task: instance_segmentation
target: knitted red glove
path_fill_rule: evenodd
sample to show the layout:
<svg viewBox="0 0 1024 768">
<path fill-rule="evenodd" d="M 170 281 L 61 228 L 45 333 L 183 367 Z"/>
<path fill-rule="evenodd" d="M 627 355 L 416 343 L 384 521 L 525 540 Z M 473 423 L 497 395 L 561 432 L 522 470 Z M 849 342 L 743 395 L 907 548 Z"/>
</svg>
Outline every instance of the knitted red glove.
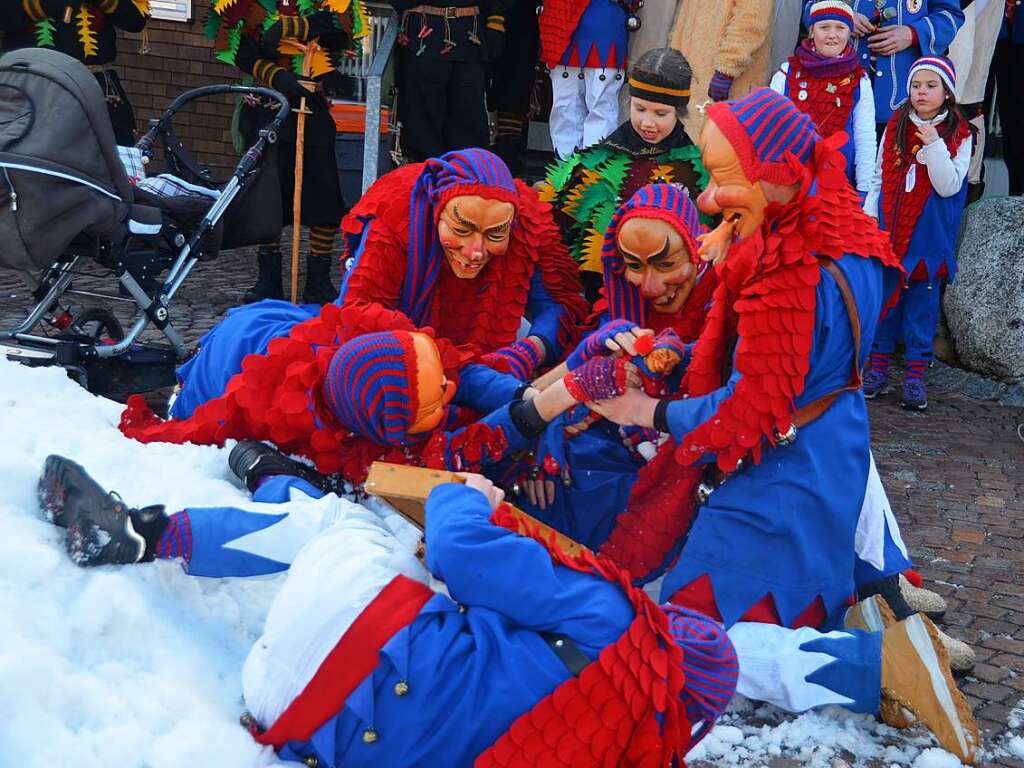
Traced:
<svg viewBox="0 0 1024 768">
<path fill-rule="evenodd" d="M 606 341 L 613 338 L 619 333 L 630 331 L 634 328 L 635 324 L 626 320 L 618 319 L 607 322 L 587 336 L 567 358 L 566 363 L 570 370 L 576 369 L 591 359 L 600 356 L 607 355 L 610 351 L 605 345 Z"/>
<path fill-rule="evenodd" d="M 519 340 L 483 357 L 483 363 L 498 370 L 507 369 L 509 373 L 521 381 L 527 381 L 532 378 L 543 362 L 541 356 L 533 344 L 525 340 Z"/>
<path fill-rule="evenodd" d="M 608 399 L 621 395 L 625 391 L 627 379 L 626 360 L 621 357 L 601 357 L 592 359 L 580 367 L 568 373 L 562 378 L 570 395 L 579 402 L 587 402 Z"/>
<path fill-rule="evenodd" d="M 717 102 L 728 100 L 732 83 L 734 78 L 721 72 L 716 70 L 710 82 L 708 90 L 708 95 L 711 100 Z"/>
</svg>

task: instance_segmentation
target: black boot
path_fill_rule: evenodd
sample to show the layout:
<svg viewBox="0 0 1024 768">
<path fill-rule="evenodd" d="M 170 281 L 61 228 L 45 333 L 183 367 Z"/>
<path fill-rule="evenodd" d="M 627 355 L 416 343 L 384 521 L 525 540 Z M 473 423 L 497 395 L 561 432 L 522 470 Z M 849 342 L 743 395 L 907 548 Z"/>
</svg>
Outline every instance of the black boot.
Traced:
<svg viewBox="0 0 1024 768">
<path fill-rule="evenodd" d="M 857 598 L 862 600 L 873 595 L 878 595 L 885 600 L 895 615 L 897 620 L 901 621 L 917 613 L 907 602 L 902 593 L 899 583 L 899 575 L 895 574 L 867 585 L 858 589 Z"/>
<path fill-rule="evenodd" d="M 263 478 L 279 475 L 295 476 L 305 480 L 325 493 L 338 492 L 338 484 L 329 477 L 317 472 L 313 467 L 290 458 L 276 449 L 261 442 L 250 440 L 242 440 L 232 449 L 228 459 L 230 469 L 243 482 L 250 492 L 255 492 Z"/>
<path fill-rule="evenodd" d="M 335 301 L 338 297 L 338 291 L 331 282 L 330 275 L 330 269 L 332 260 L 332 256 L 318 256 L 308 255 L 306 262 L 306 272 L 305 283 L 302 295 L 302 303 L 309 304 L 323 305 Z"/>
<path fill-rule="evenodd" d="M 266 299 L 283 299 L 284 295 L 281 276 L 282 256 L 279 250 L 269 250 L 261 246 L 257 252 L 258 266 L 258 273 L 257 282 L 244 293 L 242 301 L 246 304 L 252 303 Z"/>
<path fill-rule="evenodd" d="M 128 508 L 116 493 L 104 491 L 79 464 L 60 456 L 52 455 L 47 458 L 38 486 L 40 503 L 53 523 L 67 529 L 66 548 L 72 560 L 82 567 L 109 564 L 126 564 L 153 560 L 157 541 L 167 524 L 163 506 L 159 505 L 136 509 Z"/>
</svg>

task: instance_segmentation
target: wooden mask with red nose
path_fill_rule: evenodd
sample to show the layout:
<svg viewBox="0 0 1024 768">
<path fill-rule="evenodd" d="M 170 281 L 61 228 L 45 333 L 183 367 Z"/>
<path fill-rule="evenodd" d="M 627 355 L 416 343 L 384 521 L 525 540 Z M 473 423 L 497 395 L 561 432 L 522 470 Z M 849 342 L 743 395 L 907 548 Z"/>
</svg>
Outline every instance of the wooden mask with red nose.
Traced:
<svg viewBox="0 0 1024 768">
<path fill-rule="evenodd" d="M 472 279 L 480 275 L 493 257 L 502 255 L 507 251 L 516 209 L 512 203 L 473 195 L 456 195 L 449 200 L 442 209 L 438 219 L 438 234 L 447 262 L 457 278 Z"/>
</svg>

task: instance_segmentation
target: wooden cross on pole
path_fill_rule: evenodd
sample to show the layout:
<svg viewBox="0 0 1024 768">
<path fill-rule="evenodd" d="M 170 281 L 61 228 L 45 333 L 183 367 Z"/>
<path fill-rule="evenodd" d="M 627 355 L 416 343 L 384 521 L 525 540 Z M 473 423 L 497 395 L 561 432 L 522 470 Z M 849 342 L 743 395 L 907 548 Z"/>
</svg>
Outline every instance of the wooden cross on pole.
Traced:
<svg viewBox="0 0 1024 768">
<path fill-rule="evenodd" d="M 311 113 L 307 106 L 307 97 L 303 96 L 297 109 L 292 110 L 297 113 L 294 183 L 292 207 L 292 249 L 290 301 L 297 304 L 298 290 L 299 255 L 301 235 L 301 222 L 302 192 L 304 169 L 304 137 L 306 116 Z M 312 93 L 316 85 L 311 79 L 312 64 L 313 58 L 319 47 L 315 40 L 306 44 L 292 43 L 303 52 L 302 78 L 301 85 Z"/>
</svg>

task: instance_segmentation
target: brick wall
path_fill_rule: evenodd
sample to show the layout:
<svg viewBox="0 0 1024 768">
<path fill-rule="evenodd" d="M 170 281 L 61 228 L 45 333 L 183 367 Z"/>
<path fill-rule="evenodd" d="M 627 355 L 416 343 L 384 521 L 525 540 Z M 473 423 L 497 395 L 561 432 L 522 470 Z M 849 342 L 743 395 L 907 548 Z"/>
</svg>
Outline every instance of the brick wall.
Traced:
<svg viewBox="0 0 1024 768">
<path fill-rule="evenodd" d="M 207 16 L 210 0 L 193 0 L 193 20 L 189 22 L 150 20 L 147 29 L 150 51 L 145 54 L 139 53 L 143 35 L 120 33 L 116 66 L 134 108 L 138 130 L 147 130 L 149 118 L 158 116 L 175 97 L 184 91 L 198 86 L 219 83 L 238 83 L 240 76 L 239 70 L 214 60 L 211 40 L 203 35 L 203 25 Z M 204 99 L 186 107 L 175 120 L 175 129 L 187 147 L 204 162 L 221 171 L 232 168 L 237 159 L 230 137 L 230 125 L 234 104 L 231 96 Z"/>
</svg>

